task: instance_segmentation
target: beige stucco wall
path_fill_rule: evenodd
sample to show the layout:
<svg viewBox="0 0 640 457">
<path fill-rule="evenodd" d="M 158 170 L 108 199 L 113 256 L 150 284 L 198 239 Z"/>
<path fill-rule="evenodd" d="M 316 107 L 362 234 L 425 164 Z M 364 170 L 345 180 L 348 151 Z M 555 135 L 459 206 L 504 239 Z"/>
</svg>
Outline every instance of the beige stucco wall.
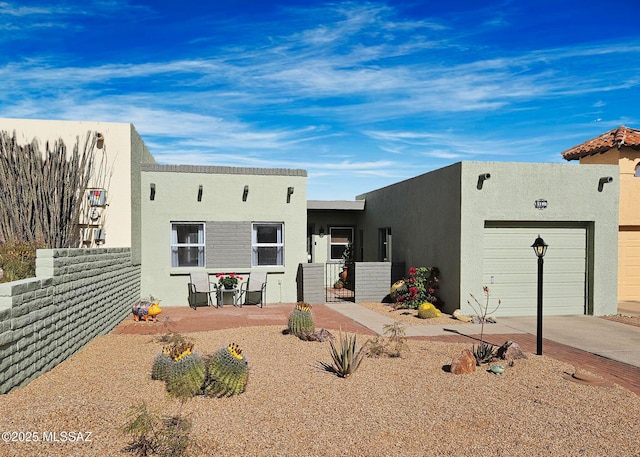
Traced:
<svg viewBox="0 0 640 457">
<path fill-rule="evenodd" d="M 620 189 L 619 214 L 619 227 L 620 231 L 618 251 L 619 271 L 618 284 L 618 299 L 623 300 L 640 300 L 640 294 L 638 284 L 638 253 L 637 240 L 640 236 L 640 210 L 640 177 L 635 177 L 635 170 L 640 162 L 640 151 L 635 150 L 628 147 L 621 147 L 620 149 L 614 148 L 604 153 L 585 157 L 580 160 L 580 164 L 619 164 L 619 174 L 618 178 Z"/>
<path fill-rule="evenodd" d="M 640 196 L 640 177 L 634 176 L 636 166 L 640 163 L 640 152 L 627 147 L 623 147 L 618 150 L 617 148 L 612 149 L 605 153 L 585 157 L 580 160 L 580 164 L 604 164 L 619 165 L 620 200 L 619 215 L 619 226 L 640 226 Z"/>
<path fill-rule="evenodd" d="M 0 123 L 0 130 L 6 131 L 11 135 L 15 131 L 18 140 L 24 144 L 31 143 L 34 139 L 39 142 L 41 150 L 45 150 L 47 142 L 53 143 L 60 138 L 71 151 L 79 138 L 80 151 L 83 148 L 88 134 L 92 137 L 95 133 L 101 133 L 104 137 L 104 148 L 95 150 L 98 164 L 102 158 L 101 154 L 105 153 L 107 176 L 105 185 L 108 190 L 108 206 L 101 210 L 101 222 L 106 232 L 104 247 L 130 247 L 137 252 L 136 243 L 139 239 L 140 225 L 139 202 L 136 208 L 135 202 L 139 200 L 138 190 L 139 184 L 140 163 L 156 163 L 145 146 L 132 124 L 103 122 L 15 119 L 1 118 Z M 89 187 L 103 187 L 94 178 Z M 133 252 L 134 264 L 139 263 L 139 253 Z"/>
<path fill-rule="evenodd" d="M 245 275 L 253 269 L 266 269 L 268 273 L 267 302 L 295 302 L 297 298 L 296 277 L 299 263 L 307 263 L 306 250 L 306 176 L 290 176 L 286 174 L 268 174 L 268 169 L 246 169 L 228 168 L 231 173 L 211 172 L 215 167 L 188 167 L 202 172 L 143 171 L 141 184 L 142 206 L 142 279 L 141 294 L 153 295 L 161 300 L 161 306 L 186 306 L 188 302 L 187 285 L 192 268 L 172 268 L 170 254 L 171 222 L 245 221 L 258 222 L 284 222 L 284 267 L 248 267 L 234 264 L 218 265 L 203 269 L 211 274 L 223 272 L 234 272 Z M 150 200 L 150 184 L 155 183 L 156 192 L 154 201 Z M 241 201 L 245 184 L 249 186 L 247 201 Z M 198 185 L 203 185 L 202 201 L 197 201 Z M 294 187 L 294 192 L 287 204 L 287 187 Z"/>
</svg>

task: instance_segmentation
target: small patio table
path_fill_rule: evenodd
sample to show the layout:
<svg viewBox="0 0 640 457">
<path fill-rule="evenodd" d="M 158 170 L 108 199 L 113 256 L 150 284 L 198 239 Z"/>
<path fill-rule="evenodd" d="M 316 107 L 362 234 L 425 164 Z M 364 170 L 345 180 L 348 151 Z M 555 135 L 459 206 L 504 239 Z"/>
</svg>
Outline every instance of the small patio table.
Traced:
<svg viewBox="0 0 640 457">
<path fill-rule="evenodd" d="M 233 294 L 233 306 L 239 306 L 239 289 L 237 288 L 228 289 L 221 286 L 218 290 L 217 297 L 218 307 L 222 307 L 224 304 L 224 298 L 225 294 Z"/>
</svg>

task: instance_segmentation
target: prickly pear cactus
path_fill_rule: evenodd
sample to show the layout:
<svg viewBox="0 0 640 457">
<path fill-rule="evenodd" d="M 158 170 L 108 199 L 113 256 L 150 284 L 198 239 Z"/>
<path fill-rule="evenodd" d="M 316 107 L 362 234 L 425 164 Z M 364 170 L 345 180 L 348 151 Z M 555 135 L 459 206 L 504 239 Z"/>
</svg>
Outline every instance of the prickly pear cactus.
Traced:
<svg viewBox="0 0 640 457">
<path fill-rule="evenodd" d="M 228 347 L 220 349 L 211 356 L 207 363 L 207 380 L 204 389 L 204 394 L 213 397 L 226 397 L 239 394 L 245 391 L 248 378 L 248 364 L 246 358 L 242 355 L 242 351 L 237 345 L 232 343 Z"/>
<path fill-rule="evenodd" d="M 439 317 L 441 316 L 441 312 L 432 304 L 428 302 L 424 302 L 418 309 L 417 317 L 424 319 Z"/>
<path fill-rule="evenodd" d="M 156 356 L 152 368 L 151 378 L 154 380 L 159 380 L 166 381 L 172 369 L 175 362 L 169 355 L 164 353 L 161 353 Z"/>
<path fill-rule="evenodd" d="M 190 354 L 182 357 L 175 362 L 166 381 L 166 387 L 170 396 L 181 398 L 194 396 L 201 391 L 205 381 L 206 373 L 206 368 L 204 362 L 199 354 Z"/>
<path fill-rule="evenodd" d="M 295 308 L 290 315 L 288 325 L 289 332 L 301 338 L 303 338 L 315 332 L 315 326 L 310 305 L 302 302 L 297 303 Z"/>
</svg>

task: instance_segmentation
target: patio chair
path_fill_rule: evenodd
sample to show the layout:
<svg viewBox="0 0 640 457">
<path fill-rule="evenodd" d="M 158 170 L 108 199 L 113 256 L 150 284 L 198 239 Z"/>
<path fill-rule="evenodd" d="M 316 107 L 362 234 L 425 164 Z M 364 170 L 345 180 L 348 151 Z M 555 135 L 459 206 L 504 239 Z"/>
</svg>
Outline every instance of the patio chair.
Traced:
<svg viewBox="0 0 640 457">
<path fill-rule="evenodd" d="M 247 281 L 242 283 L 240 289 L 240 304 L 259 304 L 262 308 L 266 303 L 266 295 L 267 275 L 267 271 L 261 271 L 257 272 L 251 272 Z"/>
<path fill-rule="evenodd" d="M 199 299 L 205 294 L 207 298 L 207 305 L 211 307 L 214 302 L 211 294 L 217 294 L 217 287 L 209 281 L 209 275 L 205 272 L 200 272 L 196 273 L 190 273 L 190 281 L 188 285 L 189 289 L 189 305 L 195 310 L 198 304 L 203 302 Z"/>
</svg>

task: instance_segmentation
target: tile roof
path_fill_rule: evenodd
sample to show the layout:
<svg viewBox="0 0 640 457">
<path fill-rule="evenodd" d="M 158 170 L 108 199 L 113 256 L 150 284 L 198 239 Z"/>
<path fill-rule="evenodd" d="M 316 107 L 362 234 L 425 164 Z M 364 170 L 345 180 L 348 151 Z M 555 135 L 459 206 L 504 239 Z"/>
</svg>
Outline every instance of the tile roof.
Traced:
<svg viewBox="0 0 640 457">
<path fill-rule="evenodd" d="M 601 135 L 564 151 L 562 155 L 564 159 L 569 160 L 579 159 L 587 156 L 605 152 L 615 147 L 619 148 L 625 146 L 640 150 L 640 130 L 629 128 L 625 126 L 620 126 Z"/>
</svg>

